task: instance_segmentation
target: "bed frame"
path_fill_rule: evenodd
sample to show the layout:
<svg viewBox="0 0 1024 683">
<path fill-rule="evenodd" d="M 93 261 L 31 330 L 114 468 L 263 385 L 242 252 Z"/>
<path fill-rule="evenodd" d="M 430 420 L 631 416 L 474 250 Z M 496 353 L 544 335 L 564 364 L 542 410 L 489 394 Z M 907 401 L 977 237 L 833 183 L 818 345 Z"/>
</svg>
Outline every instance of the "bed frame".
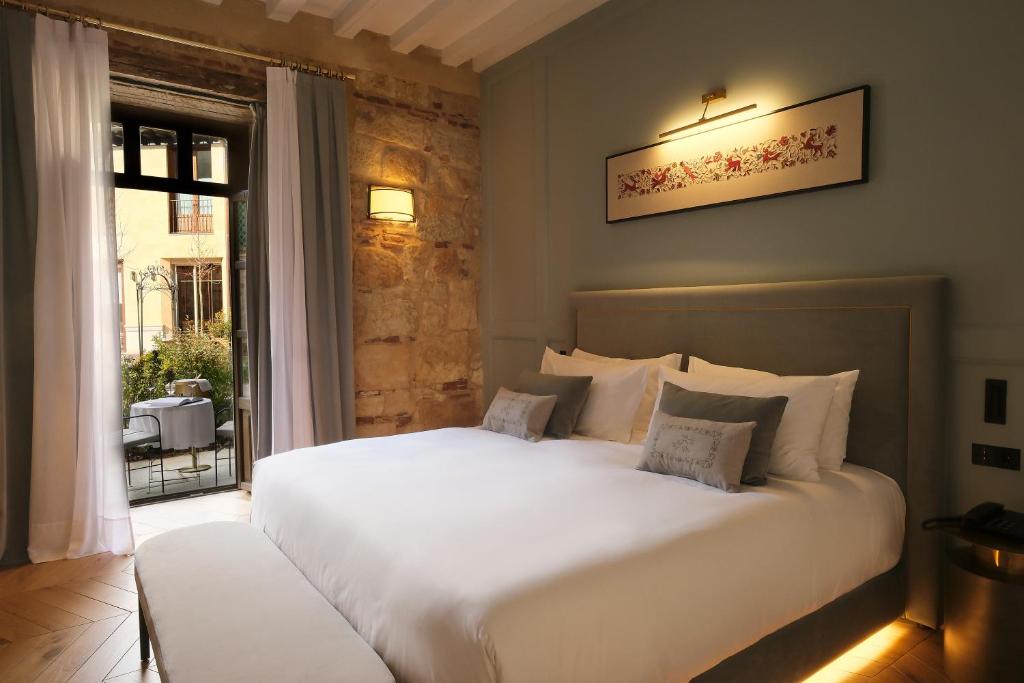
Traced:
<svg viewBox="0 0 1024 683">
<path fill-rule="evenodd" d="M 699 356 L 714 363 L 761 369 L 788 375 L 828 374 L 851 369 L 861 369 L 852 407 L 847 460 L 885 473 L 899 483 L 907 502 L 906 538 L 900 565 L 819 609 L 773 633 L 697 677 L 696 681 L 793 681 L 806 676 L 862 638 L 900 615 L 925 626 L 936 627 L 940 619 L 939 538 L 920 529 L 922 520 L 942 513 L 945 409 L 943 364 L 945 359 L 944 280 L 938 277 L 910 277 L 655 289 L 579 292 L 569 295 L 577 320 L 577 345 L 590 352 L 617 357 L 654 357 L 674 352 Z"/>
</svg>

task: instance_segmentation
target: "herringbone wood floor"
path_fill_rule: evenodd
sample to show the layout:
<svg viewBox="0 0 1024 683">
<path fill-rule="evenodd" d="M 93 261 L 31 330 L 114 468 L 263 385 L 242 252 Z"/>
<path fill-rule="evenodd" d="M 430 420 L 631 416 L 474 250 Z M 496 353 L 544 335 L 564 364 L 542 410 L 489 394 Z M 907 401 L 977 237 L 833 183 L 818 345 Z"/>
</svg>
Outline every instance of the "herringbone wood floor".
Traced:
<svg viewBox="0 0 1024 683">
<path fill-rule="evenodd" d="M 76 683 L 97 683 L 104 681 L 153 683 L 159 681 L 155 660 L 141 661 L 138 643 L 137 598 L 132 558 L 102 554 L 84 558 L 17 567 L 0 572 L 0 681 L 7 683 L 72 681 Z M 249 494 L 238 491 L 151 505 L 133 509 L 132 516 L 137 544 L 166 530 L 205 521 L 248 519 Z"/>
<path fill-rule="evenodd" d="M 137 621 L 137 598 L 131 558 L 101 555 L 0 571 L 0 681 L 98 683 L 105 680 L 118 683 L 151 682 L 159 681 L 155 660 L 140 661 Z M 949 683 L 942 671 L 942 634 L 897 620 L 855 647 L 806 680 L 815 683 Z M 249 495 L 241 491 L 156 504 L 133 509 L 132 514 L 137 543 L 172 528 L 215 520 L 243 520 L 249 517 Z"/>
</svg>

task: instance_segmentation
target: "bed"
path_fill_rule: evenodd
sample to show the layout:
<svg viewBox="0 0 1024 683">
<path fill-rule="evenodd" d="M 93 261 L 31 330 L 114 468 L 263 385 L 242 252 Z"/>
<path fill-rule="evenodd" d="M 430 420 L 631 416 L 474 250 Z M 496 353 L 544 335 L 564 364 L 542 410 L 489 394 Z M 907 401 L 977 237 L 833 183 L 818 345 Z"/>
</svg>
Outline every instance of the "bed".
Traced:
<svg viewBox="0 0 1024 683">
<path fill-rule="evenodd" d="M 938 278 L 888 278 L 878 280 L 582 293 L 572 295 L 579 346 L 604 355 L 651 357 L 674 351 L 787 374 L 823 374 L 858 367 L 862 372 L 851 416 L 848 465 L 814 484 L 772 478 L 767 486 L 730 495 L 681 479 L 634 470 L 641 447 L 583 439 L 530 443 L 478 429 L 454 429 L 346 442 L 274 456 L 256 465 L 252 519 L 383 657 L 399 680 L 453 682 L 794 680 L 901 613 L 930 626 L 938 618 L 937 546 L 917 527 L 940 506 L 941 282 Z"/>
</svg>

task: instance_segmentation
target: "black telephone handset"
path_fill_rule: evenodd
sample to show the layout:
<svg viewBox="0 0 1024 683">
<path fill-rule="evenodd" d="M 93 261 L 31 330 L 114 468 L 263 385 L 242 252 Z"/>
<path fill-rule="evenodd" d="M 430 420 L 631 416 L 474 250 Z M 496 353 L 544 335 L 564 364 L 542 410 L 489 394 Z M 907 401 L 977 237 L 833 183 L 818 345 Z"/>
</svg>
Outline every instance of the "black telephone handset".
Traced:
<svg viewBox="0 0 1024 683">
<path fill-rule="evenodd" d="M 967 528 L 980 528 L 987 522 L 988 522 L 1005 510 L 1003 504 L 992 502 L 985 502 L 976 506 L 963 515 L 962 521 L 962 525 Z"/>
<path fill-rule="evenodd" d="M 964 529 L 976 530 L 1014 540 L 1020 542 L 1024 542 L 1024 514 L 1005 510 L 1002 504 L 991 502 L 986 502 L 975 507 L 963 515 L 961 525 Z"/>
</svg>

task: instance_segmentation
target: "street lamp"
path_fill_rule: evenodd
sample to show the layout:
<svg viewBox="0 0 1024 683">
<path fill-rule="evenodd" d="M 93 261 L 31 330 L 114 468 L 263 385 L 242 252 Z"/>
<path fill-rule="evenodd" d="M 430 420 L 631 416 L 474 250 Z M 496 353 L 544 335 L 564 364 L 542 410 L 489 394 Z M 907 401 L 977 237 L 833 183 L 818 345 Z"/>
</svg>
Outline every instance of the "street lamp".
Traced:
<svg viewBox="0 0 1024 683">
<path fill-rule="evenodd" d="M 161 291 L 166 293 L 171 297 L 173 319 L 177 321 L 177 286 L 171 273 L 163 266 L 151 265 L 140 271 L 131 271 L 131 279 L 135 283 L 137 300 L 138 338 L 139 355 L 141 356 L 144 350 L 143 315 L 143 305 L 146 295 L 153 291 Z"/>
</svg>

